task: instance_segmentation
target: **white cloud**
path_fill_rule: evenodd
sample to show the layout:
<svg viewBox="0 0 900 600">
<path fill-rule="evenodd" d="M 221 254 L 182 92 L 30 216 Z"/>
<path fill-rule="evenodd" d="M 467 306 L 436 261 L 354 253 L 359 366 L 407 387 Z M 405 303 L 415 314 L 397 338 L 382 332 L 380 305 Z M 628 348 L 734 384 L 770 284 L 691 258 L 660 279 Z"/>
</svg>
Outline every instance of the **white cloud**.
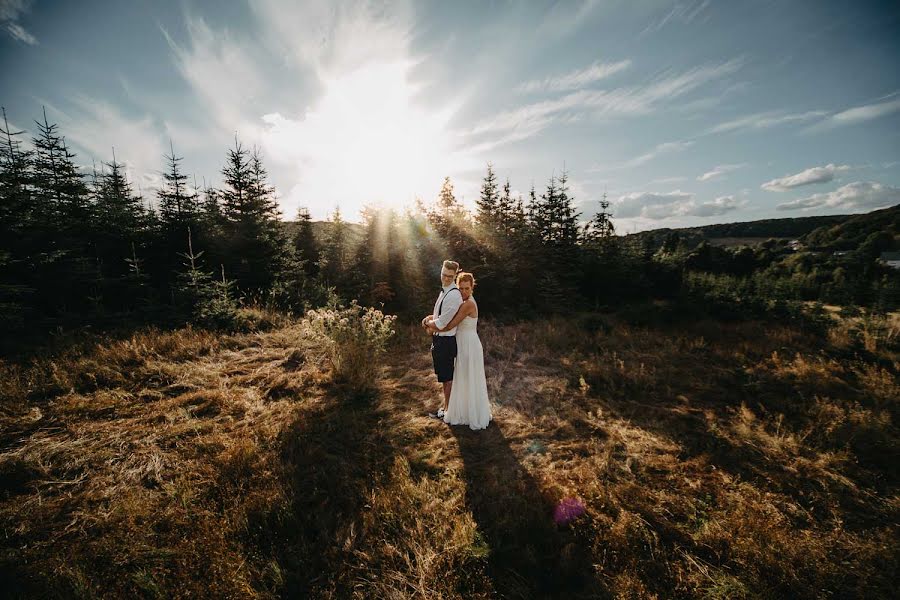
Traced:
<svg viewBox="0 0 900 600">
<path fill-rule="evenodd" d="M 664 193 L 635 192 L 621 196 L 612 203 L 612 214 L 618 218 L 628 218 L 641 217 L 651 219 L 662 219 L 676 214 L 679 207 L 692 199 L 692 194 L 676 190 L 672 192 Z"/>
<path fill-rule="evenodd" d="M 832 181 L 837 173 L 851 170 L 850 165 L 835 165 L 831 163 L 825 166 L 809 168 L 799 173 L 792 175 L 774 179 L 762 184 L 761 188 L 768 191 L 777 192 L 784 192 L 800 186 L 821 183 L 826 183 Z"/>
<path fill-rule="evenodd" d="M 704 217 L 717 216 L 736 210 L 744 205 L 742 202 L 735 199 L 734 196 L 729 195 L 716 198 L 716 199 L 699 203 L 689 203 L 689 206 L 684 207 L 684 215 Z"/>
<path fill-rule="evenodd" d="M 869 210 L 888 207 L 900 203 L 900 188 L 889 186 L 874 182 L 853 182 L 831 192 L 822 193 L 780 204 L 775 208 L 780 211 L 820 209 L 824 208 L 856 211 L 863 210 Z"/>
<path fill-rule="evenodd" d="M 658 184 L 663 184 L 680 183 L 688 180 L 688 178 L 683 176 L 673 176 L 671 177 L 666 177 L 653 180 L 649 182 L 649 185 Z"/>
<path fill-rule="evenodd" d="M 266 88 L 258 67 L 254 60 L 251 45 L 237 40 L 227 31 L 213 32 L 202 18 L 185 16 L 185 24 L 189 37 L 187 46 L 180 45 L 163 29 L 163 33 L 173 53 L 176 66 L 199 100 L 204 111 L 211 119 L 210 127 L 222 131 L 238 131 L 241 138 L 252 143 L 258 141 L 260 126 L 251 109 L 256 95 L 265 95 Z"/>
<path fill-rule="evenodd" d="M 743 162 L 740 164 L 730 164 L 718 165 L 711 170 L 697 177 L 697 181 L 708 181 L 730 172 L 746 166 Z"/>
<path fill-rule="evenodd" d="M 729 195 L 706 201 L 698 201 L 693 198 L 693 194 L 677 190 L 666 193 L 636 192 L 621 196 L 612 203 L 612 213 L 617 218 L 637 218 L 653 220 L 662 220 L 678 217 L 703 217 L 718 216 L 736 210 L 745 204 Z"/>
<path fill-rule="evenodd" d="M 599 0 L 579 0 L 575 2 L 554 2 L 541 18 L 540 23 L 535 33 L 537 38 L 550 37 L 563 37 L 582 27 L 597 9 L 603 6 L 608 6 L 612 8 L 615 3 L 609 2 L 603 3 Z"/>
<path fill-rule="evenodd" d="M 296 2 L 281 0 L 257 0 L 248 4 L 259 20 L 260 30 L 266 33 L 265 42 L 277 56 L 283 56 L 294 65 L 311 68 L 319 78 L 330 79 L 374 61 L 394 61 L 399 56 L 407 57 L 414 16 L 414 6 L 410 0 L 403 0 L 389 4 L 368 2 L 364 0 L 346 0 L 338 2 Z"/>
<path fill-rule="evenodd" d="M 900 97 L 895 99 L 877 103 L 854 107 L 834 114 L 809 129 L 809 131 L 817 131 L 836 127 L 861 123 L 879 118 L 900 111 Z"/>
<path fill-rule="evenodd" d="M 139 185 L 146 194 L 160 182 L 159 172 L 163 166 L 163 155 L 169 152 L 168 143 L 162 139 L 159 128 L 151 116 L 145 115 L 137 118 L 125 115 L 116 107 L 104 101 L 87 96 L 79 95 L 71 99 L 70 105 L 73 109 L 71 113 L 60 113 L 60 131 L 70 145 L 75 145 L 81 162 L 87 164 L 95 159 L 99 171 L 102 163 L 111 161 L 114 147 L 117 160 L 125 165 L 130 180 Z M 49 115 L 51 121 L 55 120 Z"/>
<path fill-rule="evenodd" d="M 534 136 L 552 123 L 580 114 L 592 114 L 596 116 L 628 116 L 649 114 L 671 100 L 686 94 L 708 82 L 737 71 L 744 62 L 736 59 L 722 63 L 697 67 L 676 75 L 664 74 L 644 85 L 623 87 L 610 90 L 581 90 L 553 99 L 536 102 L 499 113 L 481 121 L 466 133 L 471 137 L 490 134 L 492 138 L 488 148 Z"/>
<path fill-rule="evenodd" d="M 587 67 L 556 76 L 525 82 L 516 87 L 515 91 L 520 93 L 547 92 L 556 92 L 580 89 L 628 68 L 631 64 L 631 60 L 624 60 L 613 63 L 603 63 L 597 62 Z"/>
<path fill-rule="evenodd" d="M 30 10 L 31 0 L 0 0 L 0 22 L 12 38 L 29 45 L 36 45 L 39 41 L 18 22 L 21 16 Z"/>
<path fill-rule="evenodd" d="M 693 145 L 693 141 L 676 141 L 663 143 L 658 145 L 648 152 L 623 163 L 622 168 L 630 168 L 642 165 L 661 155 L 682 151 Z"/>
<path fill-rule="evenodd" d="M 690 0 L 686 2 L 676 2 L 673 8 L 667 12 L 664 16 L 648 26 L 637 37 L 641 37 L 646 34 L 657 32 L 671 22 L 679 21 L 684 24 L 689 24 L 705 11 L 710 4 L 711 0 Z"/>
<path fill-rule="evenodd" d="M 710 129 L 707 133 L 722 133 L 743 130 L 759 130 L 787 124 L 803 122 L 819 118 L 828 113 L 824 111 L 810 111 L 802 113 L 786 113 L 782 111 L 770 111 L 748 115 L 722 123 Z"/>
</svg>

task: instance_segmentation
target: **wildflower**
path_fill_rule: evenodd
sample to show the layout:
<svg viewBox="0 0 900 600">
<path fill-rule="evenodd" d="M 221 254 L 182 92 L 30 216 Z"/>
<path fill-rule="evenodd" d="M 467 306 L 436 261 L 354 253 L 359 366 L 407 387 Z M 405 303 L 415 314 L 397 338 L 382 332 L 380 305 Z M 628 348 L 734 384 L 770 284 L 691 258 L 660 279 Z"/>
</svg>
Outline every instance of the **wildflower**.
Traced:
<svg viewBox="0 0 900 600">
<path fill-rule="evenodd" d="M 565 525 L 573 521 L 585 513 L 585 506 L 579 499 L 570 497 L 562 499 L 557 505 L 554 510 L 554 522 L 558 525 Z"/>
</svg>

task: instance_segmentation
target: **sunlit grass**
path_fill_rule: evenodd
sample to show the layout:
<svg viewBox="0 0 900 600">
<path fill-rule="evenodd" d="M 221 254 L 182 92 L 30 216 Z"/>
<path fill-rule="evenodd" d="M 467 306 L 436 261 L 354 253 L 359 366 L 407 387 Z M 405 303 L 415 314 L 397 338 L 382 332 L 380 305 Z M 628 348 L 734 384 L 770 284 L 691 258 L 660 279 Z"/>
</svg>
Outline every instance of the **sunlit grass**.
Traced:
<svg viewBox="0 0 900 600">
<path fill-rule="evenodd" d="M 415 325 L 401 326 L 379 371 L 377 391 L 364 402 L 347 402 L 348 387 L 335 379 L 319 342 L 300 321 L 285 321 L 272 329 L 226 336 L 190 329 L 139 332 L 127 338 L 100 340 L 1 368 L 0 515 L 5 543 L 0 572 L 27 596 L 108 596 L 488 598 L 497 595 L 517 597 L 889 597 L 897 564 L 897 348 L 886 339 L 870 354 L 847 355 L 845 347 L 783 325 L 702 321 L 677 328 L 634 327 L 614 314 L 502 327 L 486 322 L 481 328 L 495 422 L 483 433 L 448 427 L 426 416 L 438 399 L 426 338 Z"/>
</svg>

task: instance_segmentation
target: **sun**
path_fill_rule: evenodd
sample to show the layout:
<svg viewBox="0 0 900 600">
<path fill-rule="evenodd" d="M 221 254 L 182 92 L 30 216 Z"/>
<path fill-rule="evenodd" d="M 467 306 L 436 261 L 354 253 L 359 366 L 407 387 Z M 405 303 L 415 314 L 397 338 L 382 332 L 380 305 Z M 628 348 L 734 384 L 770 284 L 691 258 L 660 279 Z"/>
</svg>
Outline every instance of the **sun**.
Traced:
<svg viewBox="0 0 900 600">
<path fill-rule="evenodd" d="M 399 208 L 412 205 L 417 196 L 429 202 L 436 194 L 444 177 L 457 169 L 459 159 L 447 126 L 453 111 L 428 109 L 416 100 L 418 88 L 409 81 L 411 63 L 407 61 L 373 62 L 323 82 L 324 92 L 302 121 L 291 121 L 276 114 L 263 117 L 271 124 L 270 140 L 275 152 L 295 157 L 301 183 L 291 190 L 289 201 L 308 206 L 313 213 L 325 214 L 338 205 L 346 217 L 353 219 L 365 204 Z"/>
</svg>

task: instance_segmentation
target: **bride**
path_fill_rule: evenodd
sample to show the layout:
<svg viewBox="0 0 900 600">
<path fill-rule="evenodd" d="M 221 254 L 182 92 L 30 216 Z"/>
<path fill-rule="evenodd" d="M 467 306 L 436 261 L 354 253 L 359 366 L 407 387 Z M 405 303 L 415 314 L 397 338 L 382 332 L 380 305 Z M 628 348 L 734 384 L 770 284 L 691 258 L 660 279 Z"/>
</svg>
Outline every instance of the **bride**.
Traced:
<svg viewBox="0 0 900 600">
<path fill-rule="evenodd" d="M 457 328 L 456 339 L 458 349 L 453 384 L 449 401 L 449 407 L 444 416 L 444 421 L 451 425 L 467 425 L 474 430 L 483 429 L 487 427 L 492 417 L 486 382 L 483 357 L 483 348 L 477 332 L 478 307 L 472 294 L 475 284 L 474 276 L 470 273 L 460 272 L 457 277 L 457 285 L 461 293 L 463 302 L 453 319 L 441 331 Z M 431 325 L 431 332 L 439 331 L 436 326 Z"/>
</svg>

